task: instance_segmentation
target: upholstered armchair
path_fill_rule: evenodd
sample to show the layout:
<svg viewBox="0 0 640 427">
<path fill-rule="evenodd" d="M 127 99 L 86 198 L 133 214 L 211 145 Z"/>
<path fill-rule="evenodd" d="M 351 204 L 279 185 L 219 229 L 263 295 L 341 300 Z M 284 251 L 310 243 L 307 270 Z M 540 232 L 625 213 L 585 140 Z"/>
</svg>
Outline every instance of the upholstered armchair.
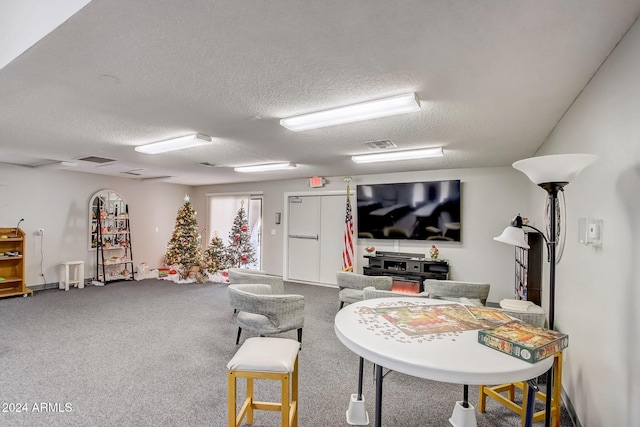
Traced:
<svg viewBox="0 0 640 427">
<path fill-rule="evenodd" d="M 272 335 L 296 329 L 298 341 L 302 343 L 302 330 L 304 323 L 304 299 L 303 295 L 283 294 L 274 294 L 272 287 L 266 284 L 243 284 L 228 286 L 228 293 L 231 306 L 238 311 L 236 319 L 238 327 L 236 346 L 239 342 L 242 329 L 250 331 L 261 336 Z"/>
<path fill-rule="evenodd" d="M 544 328 L 546 323 L 546 313 L 543 308 L 529 301 L 516 300 L 510 299 L 504 299 L 499 302 L 501 310 L 510 316 L 537 327 Z"/>
<path fill-rule="evenodd" d="M 424 284 L 424 291 L 428 292 L 430 298 L 447 300 L 474 304 L 477 305 L 486 305 L 486 301 L 490 290 L 490 284 L 475 282 L 468 282 L 448 280 L 443 280 L 425 279 Z"/>
<path fill-rule="evenodd" d="M 339 295 L 340 307 L 341 309 L 346 302 L 348 304 L 364 300 L 364 295 L 363 288 L 371 286 L 377 289 L 391 291 L 393 279 L 388 276 L 369 276 L 355 273 L 338 271 L 336 274 L 336 281 L 339 288 Z"/>
<path fill-rule="evenodd" d="M 420 297 L 425 298 L 429 297 L 428 292 L 422 292 L 415 294 L 404 292 L 399 292 L 388 290 L 377 289 L 372 286 L 368 286 L 363 289 L 363 299 L 381 298 L 392 297 Z"/>
<path fill-rule="evenodd" d="M 230 268 L 228 271 L 230 284 L 266 284 L 271 286 L 274 294 L 284 294 L 284 287 L 282 277 L 267 274 L 261 270 L 255 270 L 240 268 Z"/>
</svg>

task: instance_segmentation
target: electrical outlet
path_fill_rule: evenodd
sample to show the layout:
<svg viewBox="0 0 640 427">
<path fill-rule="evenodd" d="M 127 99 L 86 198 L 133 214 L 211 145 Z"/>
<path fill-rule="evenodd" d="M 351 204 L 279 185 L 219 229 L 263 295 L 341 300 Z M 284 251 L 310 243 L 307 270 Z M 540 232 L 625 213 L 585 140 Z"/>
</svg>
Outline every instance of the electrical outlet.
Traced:
<svg viewBox="0 0 640 427">
<path fill-rule="evenodd" d="M 39 236 L 43 236 L 44 234 L 44 230 L 43 228 L 39 228 L 37 232 L 37 233 Z"/>
</svg>

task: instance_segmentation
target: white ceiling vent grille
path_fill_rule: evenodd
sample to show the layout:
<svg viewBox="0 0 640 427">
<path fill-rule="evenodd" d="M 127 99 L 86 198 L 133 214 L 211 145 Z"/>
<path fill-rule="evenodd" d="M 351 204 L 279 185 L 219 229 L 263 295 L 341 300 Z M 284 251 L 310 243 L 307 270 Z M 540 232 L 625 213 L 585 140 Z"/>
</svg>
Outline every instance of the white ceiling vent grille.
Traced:
<svg viewBox="0 0 640 427">
<path fill-rule="evenodd" d="M 398 146 L 395 143 L 390 140 L 375 140 L 377 141 L 372 141 L 364 142 L 363 145 L 371 150 L 376 150 L 394 148 Z"/>
</svg>

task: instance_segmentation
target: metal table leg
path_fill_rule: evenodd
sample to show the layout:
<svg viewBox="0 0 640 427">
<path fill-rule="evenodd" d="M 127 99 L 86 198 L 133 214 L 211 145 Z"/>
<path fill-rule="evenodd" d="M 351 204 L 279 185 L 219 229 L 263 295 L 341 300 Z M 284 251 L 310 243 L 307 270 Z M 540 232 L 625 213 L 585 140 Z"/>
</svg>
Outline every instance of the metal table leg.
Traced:
<svg viewBox="0 0 640 427">
<path fill-rule="evenodd" d="M 375 372 L 376 382 L 376 391 L 375 414 L 375 427 L 381 427 L 382 394 L 382 390 L 383 376 L 382 365 L 376 364 Z"/>
</svg>

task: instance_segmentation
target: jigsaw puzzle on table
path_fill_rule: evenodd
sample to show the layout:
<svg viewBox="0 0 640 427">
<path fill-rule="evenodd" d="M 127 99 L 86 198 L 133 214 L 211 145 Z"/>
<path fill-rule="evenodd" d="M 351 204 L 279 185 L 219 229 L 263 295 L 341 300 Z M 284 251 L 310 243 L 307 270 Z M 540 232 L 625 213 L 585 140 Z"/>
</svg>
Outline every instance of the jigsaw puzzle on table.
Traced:
<svg viewBox="0 0 640 427">
<path fill-rule="evenodd" d="M 360 307 L 359 312 L 361 322 L 366 323 L 369 329 L 377 329 L 382 334 L 397 337 L 398 331 L 410 337 L 424 336 L 434 334 L 440 334 L 455 333 L 492 327 L 511 321 L 512 319 L 500 311 L 486 307 L 468 306 L 457 304 L 427 305 L 394 303 L 390 306 L 388 303 L 377 307 Z"/>
</svg>

